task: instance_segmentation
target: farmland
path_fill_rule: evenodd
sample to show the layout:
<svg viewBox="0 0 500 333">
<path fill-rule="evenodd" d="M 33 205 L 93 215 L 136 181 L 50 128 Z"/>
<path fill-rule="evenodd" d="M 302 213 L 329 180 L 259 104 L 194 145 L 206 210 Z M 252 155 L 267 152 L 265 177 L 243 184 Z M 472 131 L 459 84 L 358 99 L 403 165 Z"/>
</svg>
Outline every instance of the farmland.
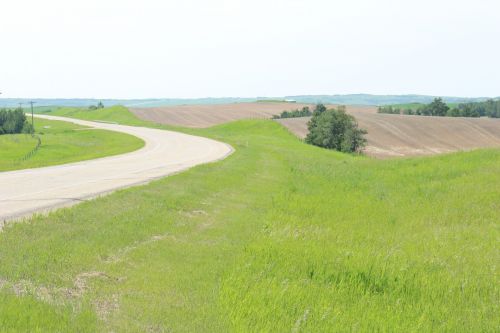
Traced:
<svg viewBox="0 0 500 333">
<path fill-rule="evenodd" d="M 232 156 L 218 163 L 200 166 L 183 173 L 139 187 L 120 191 L 108 196 L 12 225 L 0 233 L 0 326 L 7 330 L 54 331 L 336 331 L 494 331 L 498 326 L 499 295 L 497 238 L 500 215 L 500 151 L 484 150 L 433 157 L 383 161 L 337 153 L 303 144 L 276 122 L 268 120 L 246 120 L 204 129 L 183 130 L 229 143 L 237 150 Z M 135 118 L 120 107 L 114 114 L 130 121 Z"/>
<path fill-rule="evenodd" d="M 308 104 L 276 102 L 269 102 L 264 101 L 256 103 L 242 103 L 211 105 L 189 105 L 153 108 L 131 108 L 130 110 L 138 117 L 144 120 L 170 125 L 197 128 L 201 128 L 208 127 L 232 121 L 244 119 L 270 119 L 272 116 L 277 115 L 286 110 L 299 109 L 306 106 L 312 107 L 312 104 Z M 377 108 L 362 106 L 348 106 L 348 112 L 377 112 Z"/>
<path fill-rule="evenodd" d="M 368 144 L 365 150 L 366 154 L 373 157 L 383 158 L 432 155 L 479 148 L 500 147 L 500 120 L 494 119 L 452 118 L 378 114 L 368 113 L 352 113 L 362 128 L 367 129 Z M 279 119 L 278 121 L 299 137 L 304 138 L 307 134 L 307 123 L 309 118 Z"/>
<path fill-rule="evenodd" d="M 378 114 L 376 107 L 362 106 L 347 106 L 347 112 L 355 116 L 361 127 L 368 130 L 368 145 L 365 151 L 367 155 L 378 158 L 385 158 L 411 156 L 424 156 L 480 148 L 500 147 L 500 121 L 496 119 L 443 118 L 439 119 L 422 117 Z M 143 120 L 171 125 L 197 128 L 210 126 L 238 119 L 251 118 L 269 118 L 286 110 L 299 109 L 305 106 L 312 106 L 305 104 L 277 103 L 241 103 L 237 104 L 186 106 L 138 109 L 130 109 L 133 113 Z M 277 120 L 297 135 L 302 138 L 307 134 L 307 126 L 308 118 Z"/>
<path fill-rule="evenodd" d="M 37 136 L 41 138 L 41 144 L 38 150 L 31 156 L 27 156 L 37 146 L 37 139 L 25 134 L 0 135 L 0 171 L 14 170 L 40 167 L 73 162 L 120 154 L 141 148 L 144 144 L 141 140 L 129 135 L 101 130 L 95 130 L 64 122 L 36 119 Z"/>
</svg>

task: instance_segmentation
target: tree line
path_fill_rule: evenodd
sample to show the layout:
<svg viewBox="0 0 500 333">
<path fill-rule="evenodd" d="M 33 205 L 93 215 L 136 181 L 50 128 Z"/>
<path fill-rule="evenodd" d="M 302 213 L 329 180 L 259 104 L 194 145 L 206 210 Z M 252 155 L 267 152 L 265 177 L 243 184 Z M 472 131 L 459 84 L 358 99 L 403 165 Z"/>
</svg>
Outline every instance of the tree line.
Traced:
<svg viewBox="0 0 500 333">
<path fill-rule="evenodd" d="M 0 109 L 0 135 L 5 134 L 12 134 L 25 133 L 29 134 L 34 132 L 31 123 L 28 122 L 24 113 L 22 109 L 19 108 L 14 110 L 4 109 Z"/>
<path fill-rule="evenodd" d="M 103 109 L 104 107 L 104 103 L 103 105 L 102 101 L 99 101 L 97 105 L 91 105 L 87 108 L 90 110 L 94 110 Z"/>
<path fill-rule="evenodd" d="M 452 108 L 448 105 L 440 98 L 436 98 L 430 103 L 422 106 L 415 109 L 411 108 L 402 108 L 391 106 L 380 106 L 377 113 L 412 115 L 451 117 L 481 117 L 500 118 L 500 100 L 495 100 L 491 99 L 484 102 L 477 102 L 461 103 Z"/>
<path fill-rule="evenodd" d="M 306 106 L 301 109 L 298 109 L 290 111 L 284 111 L 279 115 L 274 115 L 273 118 L 274 119 L 295 118 L 302 117 L 308 117 L 313 115 L 309 107 Z"/>
</svg>

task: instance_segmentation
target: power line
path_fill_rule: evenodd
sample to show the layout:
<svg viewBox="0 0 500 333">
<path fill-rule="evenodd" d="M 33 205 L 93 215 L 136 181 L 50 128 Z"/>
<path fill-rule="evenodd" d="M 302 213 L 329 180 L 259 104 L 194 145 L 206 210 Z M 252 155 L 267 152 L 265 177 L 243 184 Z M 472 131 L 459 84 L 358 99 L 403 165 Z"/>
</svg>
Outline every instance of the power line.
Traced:
<svg viewBox="0 0 500 333">
<path fill-rule="evenodd" d="M 33 112 L 34 114 L 33 109 L 33 104 L 37 103 L 33 101 L 30 101 L 29 103 L 31 106 L 32 125 L 33 131 L 35 130 L 34 123 L 34 117 Z"/>
</svg>

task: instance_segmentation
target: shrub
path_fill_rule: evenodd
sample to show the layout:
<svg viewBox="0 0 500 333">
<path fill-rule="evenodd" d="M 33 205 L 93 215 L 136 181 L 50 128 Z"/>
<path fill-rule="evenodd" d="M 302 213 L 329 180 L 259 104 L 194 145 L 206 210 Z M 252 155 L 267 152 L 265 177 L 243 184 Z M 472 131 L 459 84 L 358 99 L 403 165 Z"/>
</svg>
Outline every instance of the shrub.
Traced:
<svg viewBox="0 0 500 333">
<path fill-rule="evenodd" d="M 25 132 L 25 128 L 27 130 L 32 129 L 31 125 L 26 121 L 26 117 L 22 109 L 11 110 L 3 109 L 0 112 L 0 134 L 15 134 Z"/>
<path fill-rule="evenodd" d="M 308 125 L 309 132 L 306 138 L 307 143 L 326 148 L 348 153 L 360 152 L 366 144 L 366 140 L 364 136 L 367 132 L 359 127 L 354 117 L 347 114 L 344 107 L 340 107 L 336 109 L 328 109 L 320 104 L 316 108 Z"/>
<path fill-rule="evenodd" d="M 397 108 L 395 108 L 392 106 L 379 106 L 378 109 L 378 113 L 391 114 L 401 114 L 401 109 Z"/>
<path fill-rule="evenodd" d="M 421 115 L 428 116 L 446 116 L 450 108 L 447 104 L 443 102 L 442 98 L 435 98 L 431 103 L 426 105 L 422 107 L 418 110 Z"/>
<path fill-rule="evenodd" d="M 300 117 L 308 117 L 312 115 L 312 113 L 309 108 L 310 107 L 303 107 L 302 109 L 298 109 L 291 111 L 284 111 L 279 115 L 277 115 L 273 116 L 273 119 L 295 118 Z"/>
<path fill-rule="evenodd" d="M 96 105 L 91 105 L 87 108 L 90 110 L 94 110 L 103 109 L 104 107 L 104 103 L 103 105 L 102 101 L 98 101 L 100 102 Z"/>
</svg>

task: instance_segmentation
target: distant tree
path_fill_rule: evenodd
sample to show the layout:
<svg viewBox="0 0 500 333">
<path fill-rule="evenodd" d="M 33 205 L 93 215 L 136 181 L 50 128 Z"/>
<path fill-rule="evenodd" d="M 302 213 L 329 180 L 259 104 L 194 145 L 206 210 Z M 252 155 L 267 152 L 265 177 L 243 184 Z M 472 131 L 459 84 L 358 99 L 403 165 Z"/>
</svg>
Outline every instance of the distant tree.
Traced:
<svg viewBox="0 0 500 333">
<path fill-rule="evenodd" d="M 424 106 L 420 109 L 422 115 L 431 116 L 446 116 L 447 113 L 449 109 L 449 106 L 445 103 L 443 102 L 442 98 L 435 98 L 433 102 Z"/>
<path fill-rule="evenodd" d="M 312 115 L 312 113 L 309 108 L 309 107 L 306 106 L 301 109 L 297 109 L 292 111 L 284 111 L 279 115 L 275 115 L 271 118 L 275 119 L 290 118 L 304 117 L 308 117 Z"/>
<path fill-rule="evenodd" d="M 460 106 L 460 110 L 461 116 L 466 117 L 480 117 L 481 115 L 479 110 L 480 109 L 474 106 L 476 105 L 470 104 L 465 104 Z"/>
<path fill-rule="evenodd" d="M 422 106 L 414 110 L 410 109 L 402 110 L 402 114 L 414 115 L 435 116 L 462 117 L 483 117 L 500 118 L 500 99 L 492 99 L 482 102 L 472 102 L 462 103 L 451 109 L 441 98 L 436 98 L 430 103 Z M 378 108 L 378 113 L 399 114 L 401 110 L 393 106 L 384 106 Z"/>
<path fill-rule="evenodd" d="M 364 136 L 367 132 L 359 128 L 357 123 L 353 116 L 347 114 L 344 107 L 339 107 L 336 109 L 327 109 L 323 105 L 318 105 L 313 113 L 313 115 L 308 125 L 309 132 L 306 138 L 307 143 L 326 148 L 346 152 L 360 152 L 367 142 Z"/>
<path fill-rule="evenodd" d="M 403 111 L 399 108 L 391 106 L 379 106 L 378 109 L 378 113 L 389 114 L 401 114 L 402 112 Z"/>
<path fill-rule="evenodd" d="M 448 109 L 447 116 L 452 117 L 460 117 L 461 115 L 461 113 L 459 109 L 458 108 L 454 108 L 449 110 Z"/>
<path fill-rule="evenodd" d="M 22 109 L 19 108 L 15 110 L 8 110 L 4 109 L 0 110 L 0 127 L 1 129 L 0 134 L 15 134 L 24 132 L 27 133 L 31 130 L 31 125 L 26 121 L 26 117 Z"/>
<path fill-rule="evenodd" d="M 91 105 L 87 108 L 90 110 L 94 110 L 103 109 L 104 107 L 104 103 L 103 105 L 102 101 L 99 101 L 97 105 Z"/>
</svg>

